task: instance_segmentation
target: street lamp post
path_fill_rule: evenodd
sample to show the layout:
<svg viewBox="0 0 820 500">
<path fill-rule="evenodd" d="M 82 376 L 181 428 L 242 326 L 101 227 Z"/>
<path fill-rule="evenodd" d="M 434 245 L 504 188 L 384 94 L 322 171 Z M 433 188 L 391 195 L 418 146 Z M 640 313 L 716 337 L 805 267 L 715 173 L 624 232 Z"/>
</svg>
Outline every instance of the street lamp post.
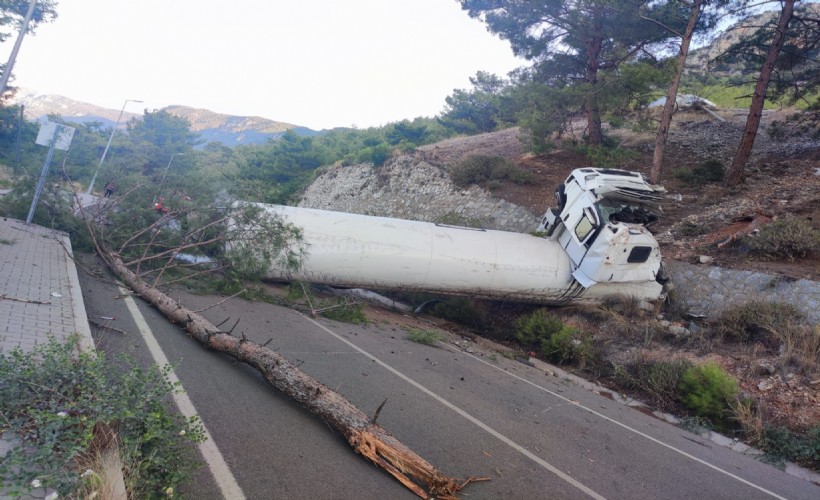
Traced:
<svg viewBox="0 0 820 500">
<path fill-rule="evenodd" d="M 128 102 L 142 103 L 143 101 L 140 100 L 126 99 L 124 103 L 115 125 L 113 128 L 106 146 L 104 150 L 99 164 L 96 170 L 88 188 L 86 192 L 87 196 L 91 194 L 98 174 L 101 167 L 106 157 L 108 151 L 112 142 L 114 135 L 124 112 L 126 106 Z"/>
</svg>

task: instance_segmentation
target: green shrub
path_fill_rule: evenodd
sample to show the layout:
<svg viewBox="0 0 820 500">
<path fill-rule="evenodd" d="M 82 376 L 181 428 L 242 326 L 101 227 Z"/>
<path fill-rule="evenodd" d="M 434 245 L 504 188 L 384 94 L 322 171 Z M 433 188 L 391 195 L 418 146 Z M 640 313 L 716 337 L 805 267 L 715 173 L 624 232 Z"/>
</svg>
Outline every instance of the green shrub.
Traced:
<svg viewBox="0 0 820 500">
<path fill-rule="evenodd" d="M 692 363 L 686 360 L 674 360 L 672 361 L 642 361 L 627 366 L 615 365 L 613 377 L 617 384 L 627 390 L 639 392 L 659 408 L 665 410 L 675 410 L 680 399 L 680 385 L 686 371 L 692 367 Z"/>
<path fill-rule="evenodd" d="M 730 403 L 737 397 L 738 391 L 737 381 L 718 364 L 709 361 L 704 364 L 690 367 L 684 373 L 679 385 L 680 396 L 681 402 L 698 416 L 709 419 L 717 429 L 725 428 L 732 414 Z"/>
<path fill-rule="evenodd" d="M 362 324 L 367 323 L 367 318 L 364 313 L 362 304 L 356 301 L 352 301 L 345 298 L 339 298 L 334 301 L 321 301 L 317 306 L 320 315 L 326 318 L 338 321 L 355 324 Z"/>
<path fill-rule="evenodd" d="M 620 128 L 624 126 L 625 124 L 625 120 L 623 117 L 615 115 L 611 115 L 607 117 L 608 124 L 613 128 Z"/>
<path fill-rule="evenodd" d="M 442 334 L 436 331 L 430 330 L 425 330 L 413 327 L 407 327 L 408 334 L 408 338 L 410 341 L 426 345 L 434 345 L 443 338 Z"/>
<path fill-rule="evenodd" d="M 792 216 L 787 216 L 774 221 L 762 227 L 757 235 L 744 238 L 744 242 L 748 245 L 751 252 L 760 258 L 767 260 L 777 260 L 782 259 L 793 260 L 806 257 L 820 248 L 820 231 L 814 228 L 808 220 Z"/>
<path fill-rule="evenodd" d="M 574 338 L 577 333 L 577 329 L 564 325 L 559 330 L 541 341 L 541 353 L 544 358 L 560 363 L 565 363 L 573 360 L 574 350 Z"/>
<path fill-rule="evenodd" d="M 685 222 L 681 223 L 675 231 L 679 236 L 688 237 L 695 237 L 710 233 L 712 229 L 709 225 L 705 224 L 696 224 L 689 222 Z"/>
<path fill-rule="evenodd" d="M 773 120 L 767 129 L 767 132 L 770 138 L 780 141 L 785 140 L 788 134 L 791 130 L 785 123 L 779 120 Z"/>
<path fill-rule="evenodd" d="M 690 170 L 684 167 L 680 167 L 673 170 L 673 176 L 693 185 L 701 185 L 706 183 L 719 182 L 723 180 L 725 173 L 725 169 L 723 164 L 720 160 L 712 159 L 707 160 Z"/>
<path fill-rule="evenodd" d="M 463 297 L 449 297 L 434 305 L 430 311 L 431 314 L 437 317 L 476 329 L 481 330 L 487 328 L 487 319 L 482 311 L 476 307 L 470 299 Z"/>
<path fill-rule="evenodd" d="M 529 184 L 533 182 L 533 175 L 529 172 L 522 169 L 509 160 L 500 156 L 484 155 L 474 155 L 466 158 L 450 169 L 451 180 L 457 185 L 463 188 L 472 184 L 485 185 L 491 181 L 500 181 L 504 180 L 518 184 Z"/>
<path fill-rule="evenodd" d="M 298 309 L 308 309 L 311 314 L 318 314 L 326 318 L 347 323 L 360 324 L 367 323 L 367 318 L 363 311 L 363 307 L 361 303 L 348 297 L 338 297 L 334 299 L 318 299 L 314 294 L 309 285 L 302 282 L 291 282 L 288 286 L 286 300 L 284 305 Z"/>
<path fill-rule="evenodd" d="M 545 309 L 538 309 L 532 313 L 521 317 L 516 321 L 515 330 L 515 337 L 523 346 L 531 348 L 540 346 L 541 340 L 546 340 L 562 330 L 564 326 L 563 322 L 557 317 L 551 314 Z"/>
<path fill-rule="evenodd" d="M 84 496 L 79 491 L 90 493 L 94 485 L 86 484 L 94 478 L 80 475 L 85 469 L 95 467 L 89 448 L 102 427 L 117 431 L 120 452 L 125 468 L 125 480 L 131 498 L 157 498 L 166 496 L 166 488 L 173 488 L 190 478 L 196 467 L 196 453 L 188 443 L 204 441 L 203 429 L 197 418 L 187 420 L 168 408 L 168 396 L 177 389 L 168 379 L 170 367 L 144 369 L 125 357 L 116 366 L 108 362 L 102 353 L 76 352 L 76 337 L 63 344 L 54 340 L 36 347 L 30 354 L 16 349 L 0 355 L 0 414 L 4 417 L 2 427 L 25 444 L 9 451 L 0 464 L 0 478 L 5 494 L 16 496 L 28 493 L 33 480 L 67 498 Z"/>
<path fill-rule="evenodd" d="M 382 166 L 390 157 L 392 153 L 392 149 L 390 145 L 386 143 L 381 143 L 373 146 L 364 148 L 356 154 L 356 160 L 360 163 L 372 163 L 376 166 Z"/>
<path fill-rule="evenodd" d="M 588 159 L 592 167 L 601 168 L 611 167 L 614 165 L 622 165 L 636 158 L 639 154 L 635 151 L 630 149 L 618 147 L 614 145 L 607 146 L 607 145 L 596 147 L 583 144 L 576 147 L 577 152 L 585 155 Z M 612 141 L 605 137 L 605 143 Z"/>
<path fill-rule="evenodd" d="M 724 339 L 737 342 L 759 341 L 774 348 L 779 336 L 778 331 L 800 323 L 804 320 L 804 315 L 794 306 L 788 303 L 760 301 L 752 301 L 727 309 L 712 323 L 712 331 Z"/>
<path fill-rule="evenodd" d="M 820 426 L 814 426 L 804 433 L 797 433 L 785 427 L 766 425 L 763 432 L 762 441 L 760 445 L 765 453 L 764 459 L 778 465 L 782 465 L 787 461 L 792 461 L 816 470 L 820 467 Z"/>
<path fill-rule="evenodd" d="M 515 330 L 515 338 L 526 348 L 536 348 L 543 358 L 559 363 L 578 363 L 581 368 L 586 368 L 588 364 L 592 364 L 597 357 L 591 336 L 577 328 L 564 324 L 561 319 L 551 314 L 545 309 L 538 309 L 532 313 L 521 317 L 517 320 Z"/>
<path fill-rule="evenodd" d="M 634 377 L 637 388 L 648 395 L 653 403 L 661 409 L 669 410 L 673 409 L 680 396 L 679 388 L 686 372 L 692 368 L 691 362 L 684 360 L 676 360 L 674 361 L 659 361 L 636 364 L 634 368 Z"/>
<path fill-rule="evenodd" d="M 597 358 L 597 353 L 594 348 L 593 339 L 589 334 L 569 325 L 562 325 L 561 329 L 552 335 L 547 339 L 542 340 L 540 344 L 541 353 L 545 358 L 558 363 L 576 363 L 579 367 L 583 369 L 594 364 Z"/>
</svg>

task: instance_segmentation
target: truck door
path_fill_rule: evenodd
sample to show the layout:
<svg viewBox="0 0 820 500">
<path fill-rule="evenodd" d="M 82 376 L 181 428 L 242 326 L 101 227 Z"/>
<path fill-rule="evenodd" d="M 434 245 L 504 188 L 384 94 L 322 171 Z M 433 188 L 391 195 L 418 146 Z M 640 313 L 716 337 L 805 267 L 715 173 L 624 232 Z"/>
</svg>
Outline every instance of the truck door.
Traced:
<svg viewBox="0 0 820 500">
<path fill-rule="evenodd" d="M 586 207 L 581 211 L 580 216 L 573 217 L 571 216 L 565 221 L 566 229 L 559 238 L 559 241 L 567 253 L 573 265 L 573 269 L 578 268 L 587 252 L 589 247 L 594 239 L 599 225 L 598 216 L 594 209 L 590 207 Z"/>
</svg>

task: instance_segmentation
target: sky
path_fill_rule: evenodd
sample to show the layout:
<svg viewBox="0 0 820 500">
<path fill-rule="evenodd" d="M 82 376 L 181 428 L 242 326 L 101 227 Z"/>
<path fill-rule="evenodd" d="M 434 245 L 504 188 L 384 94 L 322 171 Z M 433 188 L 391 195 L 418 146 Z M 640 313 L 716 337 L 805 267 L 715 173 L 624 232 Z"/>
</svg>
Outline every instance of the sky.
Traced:
<svg viewBox="0 0 820 500">
<path fill-rule="evenodd" d="M 14 85 L 43 94 L 55 94 L 117 110 L 121 109 L 126 99 L 138 99 L 144 103 L 128 103 L 127 111 L 139 113 L 172 105 L 184 105 L 233 115 L 262 117 L 317 129 L 354 126 L 364 128 L 422 116 L 433 116 L 444 110 L 445 98 L 458 88 L 471 88 L 469 78 L 481 70 L 503 76 L 526 62 L 515 57 L 508 43 L 487 32 L 484 24 L 469 17 L 454 0 L 127 0 L 59 0 L 57 19 L 26 36 L 14 67 Z M 14 42 L 13 36 L 0 46 L 0 59 L 5 62 Z"/>
</svg>

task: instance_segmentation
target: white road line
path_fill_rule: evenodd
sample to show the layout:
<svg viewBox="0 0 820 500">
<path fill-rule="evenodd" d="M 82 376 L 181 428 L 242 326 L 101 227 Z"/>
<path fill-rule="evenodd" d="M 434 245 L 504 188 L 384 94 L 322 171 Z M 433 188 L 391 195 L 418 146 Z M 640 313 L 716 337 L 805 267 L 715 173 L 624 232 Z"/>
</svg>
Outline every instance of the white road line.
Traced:
<svg viewBox="0 0 820 500">
<path fill-rule="evenodd" d="M 786 500 L 785 498 L 773 492 L 742 478 L 704 460 L 696 457 L 686 452 L 611 418 L 553 391 L 503 369 L 478 357 L 465 352 L 441 341 L 442 345 L 453 351 L 466 355 L 503 373 L 528 384 L 536 388 L 586 411 L 602 419 L 614 424 L 664 447 L 734 479 L 740 482 L 756 489 L 777 499 Z"/>
<path fill-rule="evenodd" d="M 528 450 L 455 405 L 414 380 L 410 378 L 333 331 L 309 317 L 303 315 L 303 317 L 332 336 L 371 359 L 384 368 L 466 419 L 544 468 L 596 500 L 606 500 L 604 497 L 534 454 Z"/>
<path fill-rule="evenodd" d="M 202 423 L 206 440 L 199 444 L 199 449 L 205 459 L 224 498 L 230 500 L 242 500 L 246 498 L 208 430 Z M 133 298 L 129 295 L 128 291 L 120 287 L 120 293 L 125 296 L 125 303 L 135 322 L 156 364 L 162 367 L 169 364 L 168 360 L 149 327 Z M 192 402 L 185 392 L 173 393 L 173 399 L 181 414 L 188 419 L 198 414 Z M 180 381 L 173 370 L 168 374 L 169 382 L 175 384 Z"/>
</svg>

